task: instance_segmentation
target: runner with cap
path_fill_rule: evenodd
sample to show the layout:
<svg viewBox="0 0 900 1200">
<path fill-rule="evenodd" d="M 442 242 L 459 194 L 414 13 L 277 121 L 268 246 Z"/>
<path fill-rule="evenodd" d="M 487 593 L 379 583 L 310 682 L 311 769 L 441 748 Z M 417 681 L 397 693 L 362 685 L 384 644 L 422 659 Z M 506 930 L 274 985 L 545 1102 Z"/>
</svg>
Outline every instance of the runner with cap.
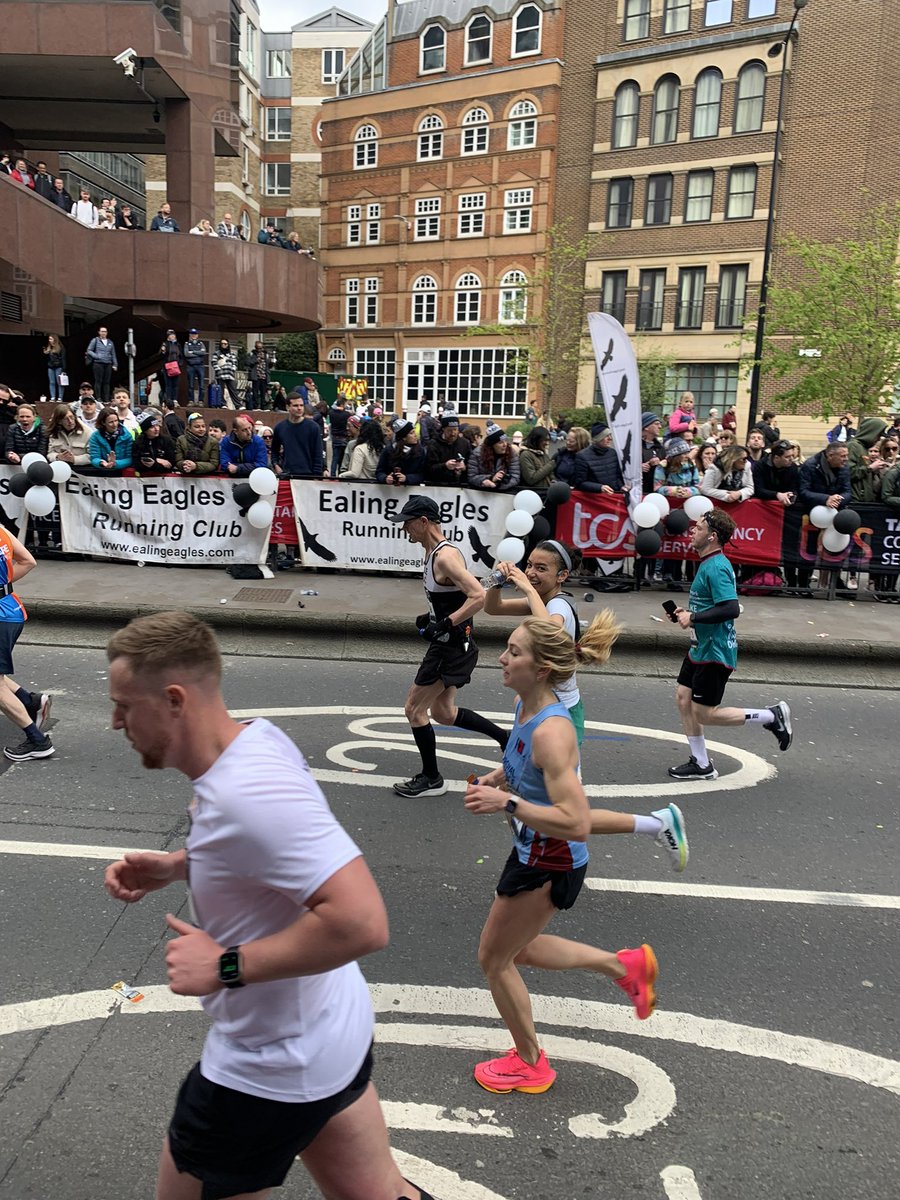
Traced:
<svg viewBox="0 0 900 1200">
<path fill-rule="evenodd" d="M 407 797 L 442 795 L 448 790 L 437 764 L 436 739 L 431 717 L 445 725 L 469 730 L 492 738 L 504 750 L 509 733 L 474 711 L 456 705 L 456 691 L 469 682 L 478 660 L 478 649 L 474 639 L 473 616 L 483 608 L 486 594 L 480 582 L 467 570 L 462 552 L 443 536 L 439 505 L 427 495 L 412 495 L 398 512 L 388 514 L 386 520 L 401 524 L 411 543 L 422 546 L 425 553 L 424 585 L 430 611 L 417 618 L 417 629 L 429 645 L 406 699 L 405 710 L 422 762 L 422 770 L 409 780 L 394 785 L 394 793 Z"/>
</svg>

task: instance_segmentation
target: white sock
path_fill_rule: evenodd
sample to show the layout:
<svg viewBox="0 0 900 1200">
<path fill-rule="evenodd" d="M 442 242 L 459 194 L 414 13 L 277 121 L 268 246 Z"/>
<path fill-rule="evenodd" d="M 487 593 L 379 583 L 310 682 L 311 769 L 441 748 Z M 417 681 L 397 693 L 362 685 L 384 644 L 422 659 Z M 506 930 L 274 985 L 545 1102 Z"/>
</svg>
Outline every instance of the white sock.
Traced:
<svg viewBox="0 0 900 1200">
<path fill-rule="evenodd" d="M 662 823 L 660 819 L 651 815 L 644 815 L 634 814 L 634 833 L 649 835 L 654 837 L 658 835 L 662 827 Z"/>
<path fill-rule="evenodd" d="M 775 716 L 771 709 L 766 708 L 764 709 L 744 709 L 745 721 L 750 722 L 756 722 L 766 726 L 773 724 L 775 720 Z"/>
<path fill-rule="evenodd" d="M 705 739 L 703 735 L 692 737 L 687 738 L 692 755 L 697 763 L 702 768 L 709 766 L 709 759 L 705 744 Z"/>
</svg>

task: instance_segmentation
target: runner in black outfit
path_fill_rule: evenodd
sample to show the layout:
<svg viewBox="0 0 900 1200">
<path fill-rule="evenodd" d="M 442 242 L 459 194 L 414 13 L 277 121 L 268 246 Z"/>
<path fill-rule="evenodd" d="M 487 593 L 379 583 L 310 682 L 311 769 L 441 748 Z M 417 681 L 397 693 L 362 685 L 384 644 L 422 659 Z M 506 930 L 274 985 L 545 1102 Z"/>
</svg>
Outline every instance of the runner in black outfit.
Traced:
<svg viewBox="0 0 900 1200">
<path fill-rule="evenodd" d="M 485 590 L 466 568 L 462 552 L 445 540 L 440 524 L 440 511 L 435 501 L 421 494 L 410 497 L 400 511 L 386 518 L 402 525 L 410 541 L 425 548 L 424 583 L 430 611 L 416 619 L 419 632 L 430 644 L 408 694 L 404 709 L 422 759 L 422 770 L 410 780 L 393 785 L 396 794 L 409 797 L 443 795 L 447 789 L 437 765 L 435 733 L 429 715 L 442 724 L 470 730 L 492 738 L 504 750 L 509 733 L 475 712 L 455 705 L 455 691 L 469 682 L 479 656 L 473 635 L 473 616 L 484 606 Z"/>
</svg>

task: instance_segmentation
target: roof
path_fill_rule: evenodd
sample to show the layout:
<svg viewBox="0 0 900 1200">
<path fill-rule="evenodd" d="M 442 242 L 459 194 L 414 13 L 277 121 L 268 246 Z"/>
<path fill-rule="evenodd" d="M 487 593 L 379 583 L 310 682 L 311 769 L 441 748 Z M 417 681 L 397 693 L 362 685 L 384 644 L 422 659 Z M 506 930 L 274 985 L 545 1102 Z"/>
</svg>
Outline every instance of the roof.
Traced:
<svg viewBox="0 0 900 1200">
<path fill-rule="evenodd" d="M 292 26 L 290 31 L 321 32 L 334 30 L 343 31 L 349 30 L 363 32 L 373 29 L 374 25 L 363 18 L 334 6 Z"/>
</svg>

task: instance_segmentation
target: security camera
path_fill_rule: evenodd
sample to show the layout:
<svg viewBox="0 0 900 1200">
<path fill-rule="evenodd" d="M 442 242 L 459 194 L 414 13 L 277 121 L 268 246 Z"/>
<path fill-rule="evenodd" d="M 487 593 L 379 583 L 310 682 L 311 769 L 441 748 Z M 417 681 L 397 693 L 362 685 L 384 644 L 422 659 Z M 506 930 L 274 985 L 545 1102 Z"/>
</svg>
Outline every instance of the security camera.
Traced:
<svg viewBox="0 0 900 1200">
<path fill-rule="evenodd" d="M 135 61 L 137 57 L 137 53 L 133 48 L 129 48 L 114 57 L 113 61 L 123 69 L 125 75 L 129 77 L 133 77 L 135 73 Z"/>
</svg>

